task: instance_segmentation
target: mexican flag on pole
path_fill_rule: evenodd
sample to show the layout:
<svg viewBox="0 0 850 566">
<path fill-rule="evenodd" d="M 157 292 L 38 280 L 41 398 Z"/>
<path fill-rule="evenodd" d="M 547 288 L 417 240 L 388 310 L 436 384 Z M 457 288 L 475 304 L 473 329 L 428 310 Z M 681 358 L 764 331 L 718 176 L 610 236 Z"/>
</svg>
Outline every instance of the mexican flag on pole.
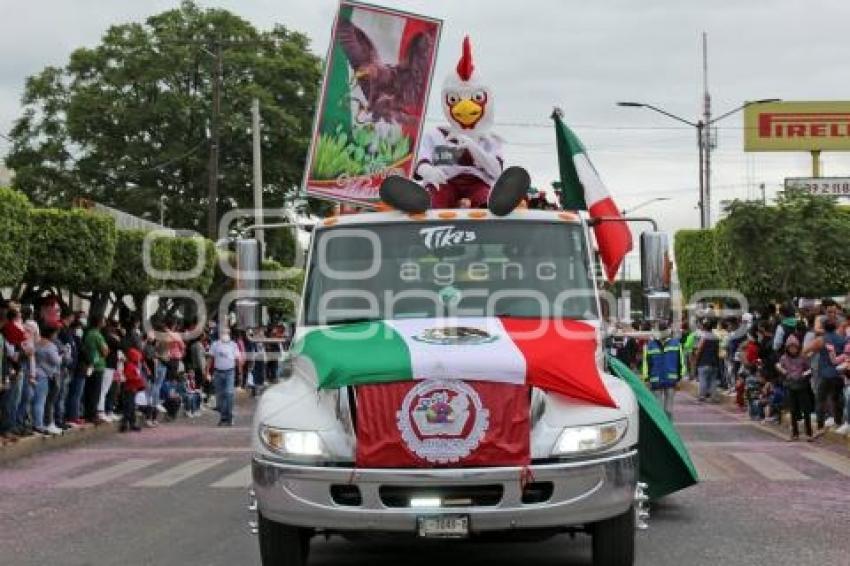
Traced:
<svg viewBox="0 0 850 566">
<path fill-rule="evenodd" d="M 571 129 L 564 124 L 560 111 L 556 109 L 552 115 L 555 127 L 561 182 L 561 192 L 562 206 L 568 210 L 587 210 L 592 219 L 607 218 L 617 219 L 622 217 L 620 210 L 615 203 L 611 194 L 603 183 L 587 155 L 585 147 Z M 594 233 L 608 280 L 613 281 L 627 253 L 632 250 L 633 244 L 631 232 L 626 222 L 606 221 L 594 225 Z"/>
<path fill-rule="evenodd" d="M 306 371 L 314 374 L 319 388 L 337 388 L 345 386 L 420 380 L 464 380 L 532 386 L 605 407 L 617 407 L 602 380 L 596 358 L 597 334 L 594 327 L 584 322 L 568 320 L 530 319 L 483 317 L 464 317 L 455 319 L 403 319 L 340 325 L 308 332 L 293 348 L 297 364 L 308 364 Z"/>
</svg>

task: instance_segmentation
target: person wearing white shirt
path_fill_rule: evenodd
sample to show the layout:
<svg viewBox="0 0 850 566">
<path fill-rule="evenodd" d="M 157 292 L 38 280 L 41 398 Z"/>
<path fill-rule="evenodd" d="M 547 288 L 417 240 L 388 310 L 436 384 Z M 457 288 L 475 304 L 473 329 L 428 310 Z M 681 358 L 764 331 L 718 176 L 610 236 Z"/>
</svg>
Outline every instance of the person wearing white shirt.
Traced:
<svg viewBox="0 0 850 566">
<path fill-rule="evenodd" d="M 210 348 L 208 355 L 213 361 L 214 376 L 213 381 L 216 398 L 216 405 L 220 412 L 219 426 L 233 426 L 233 404 L 236 366 L 239 358 L 238 346 L 231 338 L 229 329 L 224 327 L 220 331 L 219 339 L 214 342 Z"/>
</svg>

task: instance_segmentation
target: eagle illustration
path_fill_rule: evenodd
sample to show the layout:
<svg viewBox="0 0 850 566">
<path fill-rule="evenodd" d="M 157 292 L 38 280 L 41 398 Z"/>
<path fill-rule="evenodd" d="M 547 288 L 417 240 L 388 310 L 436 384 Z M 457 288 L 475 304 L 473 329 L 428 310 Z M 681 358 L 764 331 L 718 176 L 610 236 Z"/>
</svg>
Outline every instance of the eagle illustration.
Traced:
<svg viewBox="0 0 850 566">
<path fill-rule="evenodd" d="M 430 68 L 430 58 L 435 40 L 433 30 L 421 31 L 413 36 L 409 41 L 397 65 L 386 64 L 380 60 L 376 47 L 366 33 L 350 21 L 340 18 L 337 33 L 340 45 L 348 58 L 354 72 L 354 76 L 364 95 L 366 101 L 360 101 L 362 111 L 370 113 L 374 122 L 382 120 L 391 123 L 407 124 L 417 121 L 418 107 L 424 100 Z"/>
</svg>

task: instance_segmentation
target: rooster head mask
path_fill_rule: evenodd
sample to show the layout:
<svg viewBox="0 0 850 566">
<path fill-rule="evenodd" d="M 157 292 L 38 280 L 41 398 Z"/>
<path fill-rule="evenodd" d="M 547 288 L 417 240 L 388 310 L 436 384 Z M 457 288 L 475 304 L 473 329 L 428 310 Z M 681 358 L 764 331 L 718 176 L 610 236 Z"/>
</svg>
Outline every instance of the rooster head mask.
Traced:
<svg viewBox="0 0 850 566">
<path fill-rule="evenodd" d="M 445 80 L 442 90 L 442 105 L 445 117 L 453 129 L 468 134 L 485 134 L 493 124 L 493 98 L 492 93 L 488 86 L 479 81 L 479 77 L 474 65 L 469 37 L 464 37 L 462 55 L 456 67 Z"/>
</svg>

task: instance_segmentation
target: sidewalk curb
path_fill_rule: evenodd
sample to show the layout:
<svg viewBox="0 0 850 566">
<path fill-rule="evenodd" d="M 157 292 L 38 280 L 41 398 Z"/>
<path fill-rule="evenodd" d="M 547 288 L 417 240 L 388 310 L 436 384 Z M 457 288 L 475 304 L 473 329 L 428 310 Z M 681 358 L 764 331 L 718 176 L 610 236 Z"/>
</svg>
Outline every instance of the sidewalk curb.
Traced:
<svg viewBox="0 0 850 566">
<path fill-rule="evenodd" d="M 4 444 L 0 450 L 0 465 L 4 465 L 19 459 L 56 449 L 68 447 L 83 443 L 117 433 L 120 426 L 120 421 L 105 423 L 97 426 L 88 424 L 80 428 L 75 428 L 55 436 L 43 436 L 37 435 L 19 438 L 17 442 Z"/>
<path fill-rule="evenodd" d="M 850 448 L 850 436 L 846 436 L 835 433 L 832 429 L 819 438 L 828 443 Z M 719 398 L 720 402 L 717 405 L 724 408 L 727 412 L 733 413 L 737 413 L 737 405 L 734 396 L 723 393 L 720 393 Z M 699 388 L 699 384 L 695 381 L 682 381 L 681 391 L 685 392 L 695 398 L 698 398 Z M 787 413 L 783 412 L 781 424 L 784 426 L 790 426 L 789 416 Z M 765 426 L 752 420 L 754 425 L 764 428 Z M 771 432 L 775 432 L 775 428 L 770 428 Z"/>
<path fill-rule="evenodd" d="M 5 466 L 17 460 L 45 452 L 74 446 L 95 440 L 114 434 L 119 434 L 120 420 L 112 423 L 106 423 L 96 426 L 88 424 L 83 427 L 70 429 L 62 434 L 54 436 L 46 436 L 36 435 L 29 437 L 19 437 L 16 443 L 4 443 L 0 446 L 0 466 Z M 235 393 L 235 400 L 239 401 L 250 398 L 250 391 L 237 389 Z"/>
</svg>

